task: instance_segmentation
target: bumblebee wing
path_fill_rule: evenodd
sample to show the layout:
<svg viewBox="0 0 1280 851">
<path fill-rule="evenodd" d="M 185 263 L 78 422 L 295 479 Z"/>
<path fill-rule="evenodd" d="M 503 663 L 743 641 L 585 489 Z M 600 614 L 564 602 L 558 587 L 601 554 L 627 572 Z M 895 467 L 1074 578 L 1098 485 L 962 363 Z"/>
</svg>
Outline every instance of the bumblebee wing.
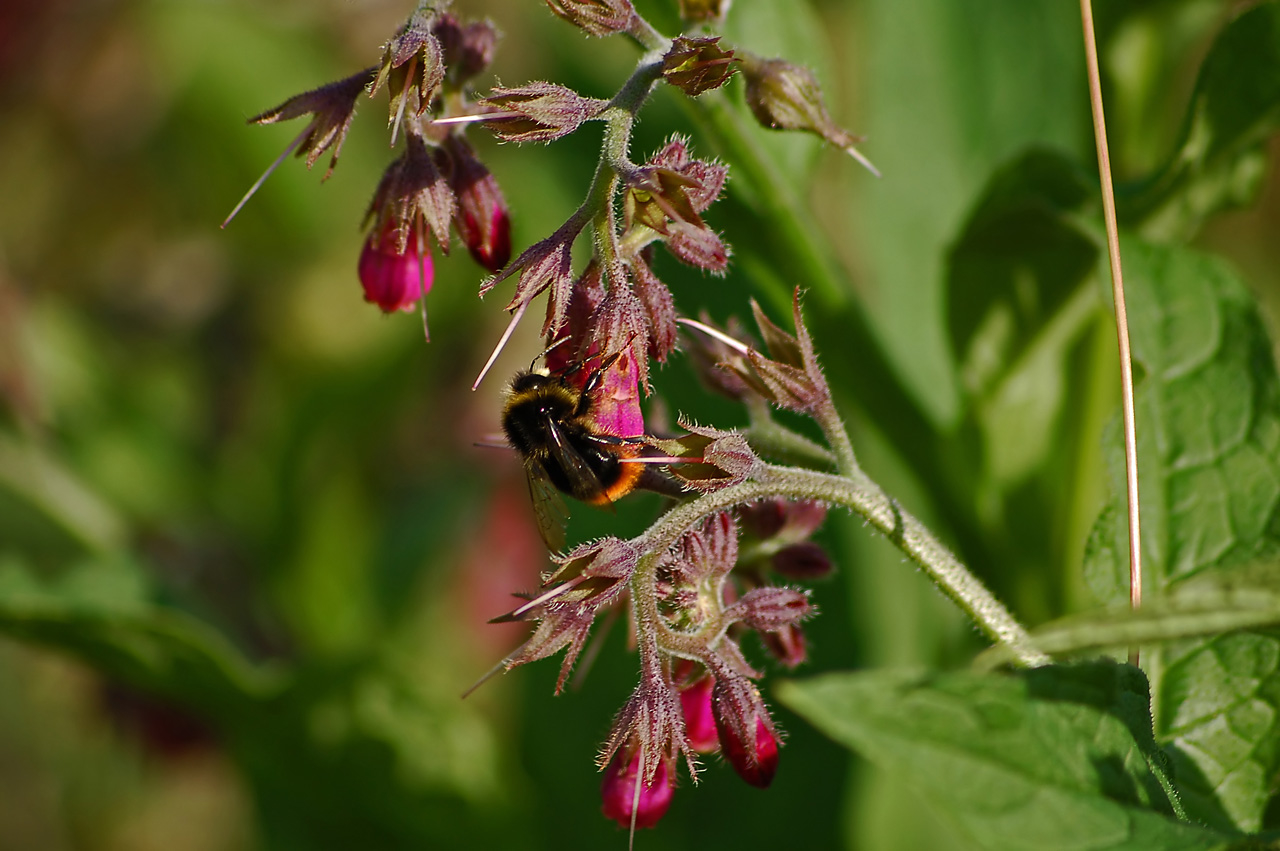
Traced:
<svg viewBox="0 0 1280 851">
<path fill-rule="evenodd" d="M 566 534 L 565 530 L 568 518 L 568 510 L 563 498 L 547 478 L 540 463 L 531 461 L 526 467 L 528 486 L 538 528 L 545 545 L 554 553 L 562 552 L 566 543 Z"/>
<path fill-rule="evenodd" d="M 578 450 L 567 441 L 562 431 L 553 420 L 547 418 L 547 427 L 550 439 L 548 446 L 552 458 L 562 469 L 572 489 L 572 495 L 582 500 L 609 503 L 607 499 L 600 499 L 605 496 L 606 490 L 598 477 Z"/>
</svg>

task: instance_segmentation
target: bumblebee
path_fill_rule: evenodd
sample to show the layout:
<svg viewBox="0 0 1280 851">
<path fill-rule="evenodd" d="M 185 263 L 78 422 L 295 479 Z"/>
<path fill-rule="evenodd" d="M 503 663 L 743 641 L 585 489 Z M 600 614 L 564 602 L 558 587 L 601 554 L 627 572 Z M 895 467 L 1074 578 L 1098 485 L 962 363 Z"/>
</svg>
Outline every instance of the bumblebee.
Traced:
<svg viewBox="0 0 1280 851">
<path fill-rule="evenodd" d="M 564 548 L 567 511 L 556 491 L 596 506 L 607 506 L 639 487 L 675 496 L 682 492 L 677 480 L 641 459 L 645 445 L 641 438 L 627 438 L 601 433 L 593 420 L 592 395 L 619 354 L 608 356 L 589 375 L 580 391 L 567 379 L 582 367 L 581 362 L 559 373 L 528 370 L 513 377 L 502 415 L 502 427 L 508 442 L 523 458 L 538 527 L 548 548 L 556 552 Z"/>
</svg>

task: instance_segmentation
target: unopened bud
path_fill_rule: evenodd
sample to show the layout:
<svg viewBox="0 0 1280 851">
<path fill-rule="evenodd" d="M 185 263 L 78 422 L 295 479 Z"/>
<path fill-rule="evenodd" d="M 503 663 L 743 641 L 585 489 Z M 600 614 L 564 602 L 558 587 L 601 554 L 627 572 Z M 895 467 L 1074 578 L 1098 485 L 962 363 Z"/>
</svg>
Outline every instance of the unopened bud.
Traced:
<svg viewBox="0 0 1280 851">
<path fill-rule="evenodd" d="M 773 586 L 765 586 L 749 591 L 729 607 L 725 614 L 726 618 L 740 621 L 759 632 L 772 632 L 787 626 L 796 624 L 812 614 L 814 610 L 807 590 Z"/>
<path fill-rule="evenodd" d="M 679 0 L 680 17 L 688 23 L 700 23 L 721 24 L 731 5 L 731 0 Z"/>
<path fill-rule="evenodd" d="M 461 240 L 479 265 L 494 274 L 506 265 L 511 256 L 511 242 L 509 213 L 505 200 L 494 176 L 475 155 L 469 144 L 461 136 L 449 135 L 440 150 L 444 163 L 442 169 L 448 174 L 449 182 L 457 200 L 453 221 Z"/>
<path fill-rule="evenodd" d="M 799 626 L 792 625 L 770 633 L 761 633 L 761 639 L 769 653 L 778 661 L 789 669 L 793 669 L 807 660 L 807 643 L 803 632 Z"/>
<path fill-rule="evenodd" d="M 498 36 L 496 29 L 487 21 L 474 22 L 463 26 L 453 15 L 446 13 L 439 16 L 432 30 L 442 49 L 446 76 L 452 85 L 458 86 L 483 72 L 492 61 Z"/>
<path fill-rule="evenodd" d="M 695 751 L 702 753 L 710 753 L 718 750 L 720 745 L 712 709 L 712 698 L 713 680 L 709 675 L 701 678 L 680 692 L 680 696 L 685 720 L 686 733 L 689 746 Z"/>
<path fill-rule="evenodd" d="M 781 499 L 768 499 L 738 507 L 737 511 L 743 530 L 756 539 L 765 540 L 772 538 L 783 528 L 789 503 Z"/>
<path fill-rule="evenodd" d="M 628 755 L 625 750 L 618 752 L 605 771 L 601 789 L 603 815 L 624 827 L 630 827 L 634 812 L 636 828 L 654 827 L 668 810 L 674 791 L 671 775 L 666 760 L 660 762 L 651 781 L 645 784 L 641 780 L 641 753 L 638 749 Z M 636 785 L 641 783 L 638 803 L 636 799 Z"/>
<path fill-rule="evenodd" d="M 410 238 L 402 252 L 398 250 L 394 233 L 387 229 L 375 229 L 366 240 L 358 262 L 358 273 L 367 302 L 376 304 L 386 313 L 411 310 L 418 298 L 430 290 L 433 282 L 433 265 L 430 253 L 420 253 L 417 239 Z"/>
<path fill-rule="evenodd" d="M 483 103 L 492 109 L 512 114 L 504 118 L 496 118 L 489 123 L 490 130 L 504 140 L 517 142 L 554 140 L 575 131 L 583 122 L 595 117 L 609 105 L 607 101 L 585 97 L 563 86 L 541 81 L 536 81 L 517 88 L 495 88 L 490 96 L 483 99 Z"/>
<path fill-rule="evenodd" d="M 744 677 L 726 672 L 717 676 L 712 695 L 712 709 L 723 754 L 741 777 L 750 784 L 762 788 L 768 788 L 775 774 L 778 760 L 778 737 L 771 718 L 756 687 Z"/>
<path fill-rule="evenodd" d="M 670 232 L 665 241 L 668 250 L 679 260 L 689 265 L 721 276 L 726 270 L 730 254 L 730 249 L 715 231 L 705 227 L 697 227 L 684 223 L 676 223 L 671 226 Z"/>
<path fill-rule="evenodd" d="M 699 37 L 677 36 L 663 59 L 663 77 L 669 83 L 679 88 L 690 96 L 695 96 L 724 84 L 736 71 L 733 51 L 722 49 L 719 45 L 720 37 Z"/>
<path fill-rule="evenodd" d="M 854 146 L 862 140 L 844 130 L 832 120 L 826 107 L 818 81 L 807 68 L 779 59 L 762 59 L 758 57 L 748 57 L 744 59 L 743 72 L 746 79 L 746 99 L 749 107 L 759 123 L 768 128 L 811 132 L 852 155 L 875 175 L 880 174 Z"/>
<path fill-rule="evenodd" d="M 808 580 L 824 578 L 832 573 L 833 567 L 832 562 L 822 547 L 815 543 L 807 541 L 803 541 L 785 547 L 773 554 L 771 561 L 773 569 L 781 575 L 794 579 Z"/>
<path fill-rule="evenodd" d="M 630 28 L 635 17 L 635 11 L 630 0 L 546 0 L 548 7 L 559 17 L 579 27 L 592 36 L 605 36 L 626 31 Z"/>
</svg>

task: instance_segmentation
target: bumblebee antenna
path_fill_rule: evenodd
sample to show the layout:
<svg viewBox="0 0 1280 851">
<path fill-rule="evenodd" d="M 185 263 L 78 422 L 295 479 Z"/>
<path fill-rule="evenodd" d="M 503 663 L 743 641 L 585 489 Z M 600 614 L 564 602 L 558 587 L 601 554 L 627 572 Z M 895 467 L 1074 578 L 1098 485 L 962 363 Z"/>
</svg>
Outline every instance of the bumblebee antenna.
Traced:
<svg viewBox="0 0 1280 851">
<path fill-rule="evenodd" d="M 538 355 L 533 358 L 530 363 L 529 371 L 532 372 L 535 364 L 539 359 L 544 359 L 553 351 L 570 339 L 570 335 L 566 334 L 556 339 L 552 342 Z"/>
</svg>

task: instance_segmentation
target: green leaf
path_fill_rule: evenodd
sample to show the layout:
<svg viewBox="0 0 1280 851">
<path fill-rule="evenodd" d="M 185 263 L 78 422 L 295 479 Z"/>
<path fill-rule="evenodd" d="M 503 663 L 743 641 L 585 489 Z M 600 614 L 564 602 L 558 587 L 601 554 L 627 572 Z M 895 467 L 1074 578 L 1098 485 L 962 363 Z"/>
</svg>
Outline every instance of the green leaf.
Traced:
<svg viewBox="0 0 1280 851">
<path fill-rule="evenodd" d="M 0 539 L 6 547 L 25 546 L 66 555 L 116 551 L 123 545 L 126 536 L 124 520 L 114 508 L 91 489 L 68 467 L 38 446 L 0 433 Z"/>
<path fill-rule="evenodd" d="M 1183 592 L 1188 582 L 1225 582 L 1253 564 L 1274 561 L 1280 549 L 1280 386 L 1269 340 L 1250 294 L 1224 263 L 1189 250 L 1128 241 L 1123 248 L 1135 369 L 1142 377 L 1136 388 L 1144 585 L 1149 597 L 1160 598 Z M 1269 630 L 1198 639 L 1154 649 L 1148 656 L 1153 674 L 1158 738 L 1171 745 L 1189 812 L 1209 824 L 1258 830 L 1279 764 L 1276 717 L 1280 709 L 1280 634 Z M 1096 524 L 1087 556 L 1086 575 L 1096 594 L 1109 603 L 1125 599 L 1128 549 L 1125 517 L 1123 452 L 1116 427 L 1107 439 L 1114 500 Z M 1273 570 L 1262 588 L 1280 591 Z"/>
<path fill-rule="evenodd" d="M 502 755 L 491 724 L 455 692 L 432 687 L 428 677 L 389 655 L 340 664 L 321 664 L 300 670 L 285 689 L 262 704 L 252 723 L 237 727 L 233 747 L 256 794 L 268 847 L 311 849 L 466 847 L 493 847 L 517 828 L 501 817 L 515 771 L 502 764 Z"/>
<path fill-rule="evenodd" d="M 0 635 L 67 653 L 105 674 L 156 695 L 179 702 L 215 721 L 243 710 L 247 699 L 269 693 L 276 685 L 275 676 L 249 664 L 220 634 L 201 622 L 179 612 L 158 607 L 151 602 L 149 583 L 136 563 L 122 559 L 85 562 L 54 580 L 43 581 L 16 559 L 0 560 Z"/>
<path fill-rule="evenodd" d="M 883 171 L 884 180 L 859 182 L 855 210 L 858 247 L 874 297 L 868 302 L 901 377 L 936 423 L 953 423 L 960 409 L 952 359 L 946 346 L 945 251 L 962 227 L 969 206 L 994 168 L 1033 143 L 1074 150 L 1085 137 L 1084 110 L 1062 109 L 1062 104 L 1085 102 L 1078 12 L 1072 5 L 1001 0 L 979 4 L 958 4 L 937 0 L 876 0 L 868 4 L 859 29 L 865 54 L 865 85 L 858 124 L 870 134 L 863 150 Z"/>
<path fill-rule="evenodd" d="M 1207 216 L 1220 210 L 1241 205 L 1254 198 L 1264 176 L 1266 163 L 1262 143 L 1280 127 L 1280 5 L 1266 2 L 1242 14 L 1219 35 L 1202 65 L 1179 141 L 1165 165 L 1143 184 L 1125 189 L 1118 195 L 1119 214 L 1126 222 L 1143 222 L 1147 234 L 1173 235 L 1193 233 Z"/>
<path fill-rule="evenodd" d="M 995 173 L 949 255 L 946 296 L 952 357 L 957 364 L 960 381 L 982 435 L 984 469 L 997 483 L 1014 484 L 1041 466 L 1045 455 L 1055 447 L 1055 428 L 1066 395 L 1065 364 L 1073 346 L 1098 312 L 1097 292 L 1084 284 L 1096 267 L 1097 246 L 1070 218 L 1097 192 L 1077 166 L 1061 153 L 1033 147 Z"/>
<path fill-rule="evenodd" d="M 875 671 L 831 675 L 781 686 L 779 698 L 838 742 L 856 750 L 885 771 L 903 778 L 963 830 L 981 849 L 1208 849 L 1224 846 L 1228 836 L 1176 819 L 1162 760 L 1151 733 L 1146 680 L 1139 670 L 1107 661 L 1067 667 L 1053 666 L 1011 675 L 965 673 L 933 674 Z"/>
</svg>

